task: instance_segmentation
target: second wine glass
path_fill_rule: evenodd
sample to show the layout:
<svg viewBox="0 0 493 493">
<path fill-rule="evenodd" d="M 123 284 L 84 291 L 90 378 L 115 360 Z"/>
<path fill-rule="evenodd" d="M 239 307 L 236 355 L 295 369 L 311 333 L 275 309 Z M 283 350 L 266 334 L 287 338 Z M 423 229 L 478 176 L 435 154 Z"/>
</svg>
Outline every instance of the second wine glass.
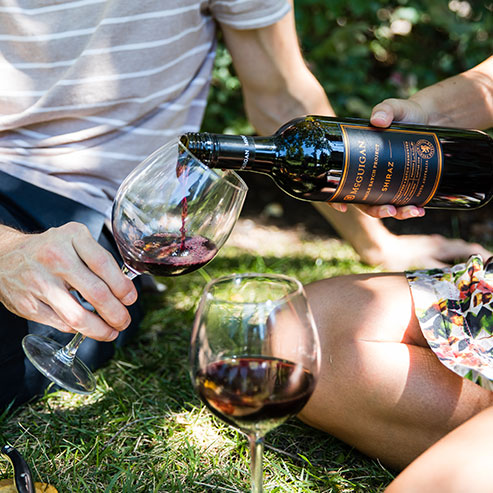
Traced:
<svg viewBox="0 0 493 493">
<path fill-rule="evenodd" d="M 248 187 L 238 175 L 230 171 L 213 170 L 204 165 L 179 142 L 171 142 L 152 154 L 130 173 L 120 186 L 113 203 L 112 218 L 113 234 L 124 263 L 121 270 L 131 279 L 143 273 L 162 276 L 182 275 L 198 269 L 212 260 L 228 238 L 240 214 Z M 63 388 L 78 393 L 91 393 L 95 387 L 95 380 L 91 371 L 75 354 L 84 337 L 80 332 L 65 346 L 45 337 L 31 334 L 24 337 L 23 348 L 28 358 L 39 371 Z M 94 311 L 93 307 L 76 292 L 71 292 L 86 309 Z"/>
<path fill-rule="evenodd" d="M 286 276 L 271 274 L 233 274 L 210 282 L 206 287 L 195 318 L 190 353 L 191 377 L 197 393 L 211 412 L 227 423 L 239 429 L 248 436 L 251 450 L 252 492 L 257 493 L 262 492 L 262 462 L 264 435 L 301 410 L 313 392 L 319 371 L 320 349 L 317 330 L 301 284 L 298 280 Z"/>
</svg>

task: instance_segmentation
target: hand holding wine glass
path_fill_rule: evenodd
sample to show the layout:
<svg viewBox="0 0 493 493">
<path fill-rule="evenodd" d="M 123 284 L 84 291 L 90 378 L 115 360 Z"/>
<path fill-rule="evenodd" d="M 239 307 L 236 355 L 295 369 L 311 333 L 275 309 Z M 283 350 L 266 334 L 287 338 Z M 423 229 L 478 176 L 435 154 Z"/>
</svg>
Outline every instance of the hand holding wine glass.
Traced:
<svg viewBox="0 0 493 493">
<path fill-rule="evenodd" d="M 313 392 L 319 372 L 320 350 L 317 330 L 300 282 L 287 276 L 268 274 L 233 274 L 212 281 L 206 286 L 195 318 L 190 351 L 191 379 L 200 398 L 214 415 L 248 435 L 251 450 L 252 470 L 252 492 L 262 492 L 262 460 L 264 435 L 301 410 Z"/>
<path fill-rule="evenodd" d="M 242 208 L 247 189 L 246 185 L 235 173 L 212 170 L 205 166 L 176 141 L 160 148 L 140 164 L 121 184 L 114 201 L 112 216 L 113 233 L 124 262 L 122 270 L 130 280 L 142 273 L 167 276 L 185 274 L 203 266 L 212 260 L 229 236 Z M 95 387 L 94 376 L 84 363 L 76 356 L 76 352 L 84 337 L 79 331 L 67 346 L 63 347 L 56 342 L 41 336 L 30 334 L 23 339 L 23 349 L 33 365 L 47 377 L 65 389 L 80 393 L 91 393 Z M 72 295 L 89 311 L 95 310 L 77 291 L 71 290 Z"/>
</svg>

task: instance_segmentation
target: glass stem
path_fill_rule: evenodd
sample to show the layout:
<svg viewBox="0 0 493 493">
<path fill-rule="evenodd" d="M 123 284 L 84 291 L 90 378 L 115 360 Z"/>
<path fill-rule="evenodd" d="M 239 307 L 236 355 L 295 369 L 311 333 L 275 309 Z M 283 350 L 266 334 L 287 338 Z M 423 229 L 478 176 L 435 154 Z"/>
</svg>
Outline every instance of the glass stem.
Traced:
<svg viewBox="0 0 493 493">
<path fill-rule="evenodd" d="M 264 437 L 253 434 L 254 435 L 249 435 L 250 450 L 251 456 L 251 493 L 262 493 L 263 489 L 263 469 L 262 465 L 264 446 Z"/>
<path fill-rule="evenodd" d="M 58 360 L 67 365 L 71 365 L 74 359 L 78 348 L 86 336 L 79 332 L 77 332 L 70 342 L 62 348 L 55 353 L 55 356 Z"/>
</svg>

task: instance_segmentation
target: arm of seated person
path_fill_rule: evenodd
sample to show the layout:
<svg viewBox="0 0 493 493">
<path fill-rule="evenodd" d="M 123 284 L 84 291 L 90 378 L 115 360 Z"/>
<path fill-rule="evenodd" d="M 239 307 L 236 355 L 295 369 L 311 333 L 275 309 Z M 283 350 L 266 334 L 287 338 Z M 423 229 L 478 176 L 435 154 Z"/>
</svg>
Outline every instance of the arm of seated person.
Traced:
<svg viewBox="0 0 493 493">
<path fill-rule="evenodd" d="M 248 30 L 236 30 L 227 26 L 221 26 L 227 46 L 232 55 L 234 65 L 242 85 L 246 111 L 250 121 L 260 134 L 272 134 L 284 123 L 293 118 L 308 114 L 335 115 L 322 87 L 310 71 L 303 59 L 296 34 L 293 10 L 282 19 L 270 27 Z M 405 218 L 416 217 L 416 207 L 402 208 L 398 211 L 392 205 L 390 210 L 380 209 L 375 212 L 374 217 L 364 213 L 354 205 L 337 204 L 333 207 L 321 202 L 313 204 L 343 239 L 349 243 L 366 263 L 380 266 L 388 270 L 403 270 L 419 266 L 442 267 L 449 261 L 479 253 L 487 258 L 491 254 L 480 246 L 460 240 L 451 240 L 439 235 L 393 235 L 378 218 L 391 217 Z M 340 206 L 349 209 L 349 213 L 340 213 L 334 208 Z M 419 210 L 417 216 L 424 214 L 424 210 Z"/>
<path fill-rule="evenodd" d="M 385 493 L 401 493 L 442 492 L 452 493 L 475 492 L 485 492 L 490 491 L 493 483 L 493 470 L 491 466 L 493 459 L 493 448 L 491 444 L 491 432 L 493 425 L 493 406 L 484 410 L 448 434 L 423 453 L 401 472 L 385 491 Z"/>
</svg>

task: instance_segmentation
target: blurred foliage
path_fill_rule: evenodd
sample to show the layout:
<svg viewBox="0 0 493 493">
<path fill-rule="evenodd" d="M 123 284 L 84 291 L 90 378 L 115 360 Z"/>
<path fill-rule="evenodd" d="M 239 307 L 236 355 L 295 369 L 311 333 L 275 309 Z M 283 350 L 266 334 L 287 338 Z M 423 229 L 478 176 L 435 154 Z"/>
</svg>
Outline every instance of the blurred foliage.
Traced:
<svg viewBox="0 0 493 493">
<path fill-rule="evenodd" d="M 372 106 L 388 97 L 407 97 L 422 88 L 472 67 L 493 53 L 493 0 L 295 0 L 295 13 L 299 38 L 306 61 L 325 89 L 337 113 L 342 116 L 368 117 Z M 204 130 L 216 132 L 235 133 L 251 131 L 244 115 L 240 84 L 235 74 L 230 55 L 220 41 L 218 50 L 207 111 L 204 121 Z"/>
</svg>

